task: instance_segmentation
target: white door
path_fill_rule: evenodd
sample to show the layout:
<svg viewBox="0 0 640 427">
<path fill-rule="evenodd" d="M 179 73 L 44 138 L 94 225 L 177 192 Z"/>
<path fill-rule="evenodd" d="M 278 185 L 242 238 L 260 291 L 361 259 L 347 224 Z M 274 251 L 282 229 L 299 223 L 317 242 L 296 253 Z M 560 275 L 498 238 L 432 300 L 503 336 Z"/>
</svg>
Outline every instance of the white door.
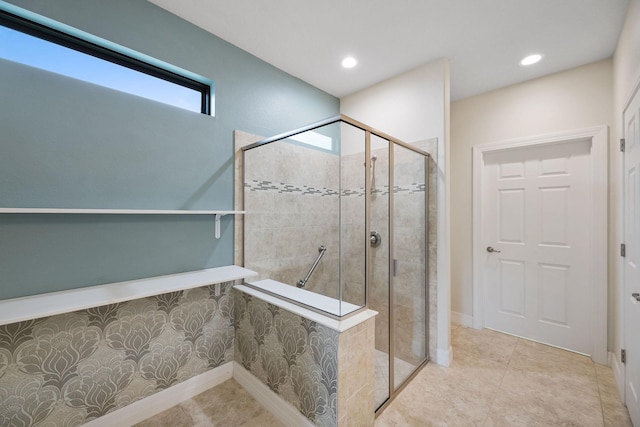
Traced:
<svg viewBox="0 0 640 427">
<path fill-rule="evenodd" d="M 482 242 L 485 249 L 482 272 L 483 276 L 485 327 L 590 355 L 593 349 L 589 318 L 592 307 L 592 288 L 590 266 L 592 262 L 591 239 L 594 217 L 592 143 L 590 139 L 585 139 L 524 148 L 485 153 L 482 183 Z"/>
<path fill-rule="evenodd" d="M 625 177 L 624 224 L 624 242 L 626 246 L 626 255 L 623 260 L 624 278 L 623 301 L 624 319 L 624 344 L 626 348 L 625 389 L 625 401 L 634 424 L 640 427 L 640 126 L 639 122 L 640 108 L 640 92 L 638 92 L 624 113 L 625 135 L 624 172 Z"/>
</svg>

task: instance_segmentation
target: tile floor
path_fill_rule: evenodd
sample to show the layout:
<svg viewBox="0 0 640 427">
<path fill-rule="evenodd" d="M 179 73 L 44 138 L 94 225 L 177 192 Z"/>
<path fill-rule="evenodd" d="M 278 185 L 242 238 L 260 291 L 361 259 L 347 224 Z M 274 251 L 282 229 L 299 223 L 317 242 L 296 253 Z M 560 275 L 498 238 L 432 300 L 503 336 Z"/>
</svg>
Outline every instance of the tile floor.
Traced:
<svg viewBox="0 0 640 427">
<path fill-rule="evenodd" d="M 283 425 L 234 380 L 230 379 L 219 385 L 136 425 L 136 427 L 261 427 L 279 427 Z"/>
<path fill-rule="evenodd" d="M 499 427 L 536 426 L 601 426 L 620 427 L 631 426 L 628 413 L 618 397 L 611 369 L 594 363 L 587 357 L 489 330 L 476 330 L 452 324 L 453 367 L 447 369 L 429 363 L 376 420 L 376 427 L 399 426 L 471 426 Z"/>
<path fill-rule="evenodd" d="M 389 354 L 379 350 L 375 350 L 374 362 L 375 370 L 375 383 L 374 404 L 376 408 L 386 401 L 389 395 Z M 395 358 L 395 367 L 394 365 L 395 374 L 394 379 L 395 387 L 397 387 L 416 370 L 416 366 L 396 357 Z"/>
<path fill-rule="evenodd" d="M 490 427 L 545 426 L 578 426 L 631 427 L 628 413 L 619 400 L 610 368 L 595 364 L 587 357 L 488 330 L 479 331 L 452 324 L 452 343 L 454 351 L 454 360 L 452 368 L 444 368 L 429 363 L 376 420 L 376 427 L 399 426 L 449 426 L 453 427 L 476 426 Z M 232 379 L 216 387 L 139 424 L 140 427 L 161 426 L 181 427 L 194 426 L 250 426 L 273 427 L 282 425 Z"/>
</svg>

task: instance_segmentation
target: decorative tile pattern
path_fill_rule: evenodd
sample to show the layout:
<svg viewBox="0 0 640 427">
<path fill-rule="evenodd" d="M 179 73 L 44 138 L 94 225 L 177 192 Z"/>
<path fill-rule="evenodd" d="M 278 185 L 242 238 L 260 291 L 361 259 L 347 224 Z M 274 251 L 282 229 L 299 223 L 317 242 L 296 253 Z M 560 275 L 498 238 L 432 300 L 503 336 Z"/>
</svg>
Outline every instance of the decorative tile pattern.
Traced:
<svg viewBox="0 0 640 427">
<path fill-rule="evenodd" d="M 273 391 L 292 404 L 306 417 L 319 426 L 337 426 L 338 356 L 338 332 L 236 290 L 234 295 L 236 319 L 236 344 L 235 359 Z"/>
<path fill-rule="evenodd" d="M 301 195 L 340 196 L 344 197 L 355 196 L 361 197 L 365 195 L 365 189 L 362 187 L 351 189 L 344 189 L 339 192 L 337 190 L 324 187 L 317 188 L 312 186 L 289 184 L 280 182 L 280 183 L 262 180 L 252 180 L 245 183 L 245 188 L 252 192 L 261 191 L 280 194 L 289 193 Z M 413 194 L 414 193 L 425 192 L 426 187 L 426 183 L 412 183 L 405 186 L 395 185 L 393 189 L 394 194 L 401 193 Z M 371 190 L 372 193 L 383 195 L 389 195 L 389 185 L 384 185 Z"/>
<path fill-rule="evenodd" d="M 222 284 L 176 292 L 39 319 L 0 326 L 0 426 L 75 426 L 96 418 L 199 374 L 233 360 L 234 343 L 232 281 Z"/>
<path fill-rule="evenodd" d="M 252 181 L 245 183 L 245 188 L 251 191 L 263 191 L 279 193 L 292 193 L 302 195 L 336 196 L 339 194 L 336 190 L 324 187 L 318 188 L 312 186 L 281 183 L 276 183 L 269 181 L 250 180 Z"/>
</svg>

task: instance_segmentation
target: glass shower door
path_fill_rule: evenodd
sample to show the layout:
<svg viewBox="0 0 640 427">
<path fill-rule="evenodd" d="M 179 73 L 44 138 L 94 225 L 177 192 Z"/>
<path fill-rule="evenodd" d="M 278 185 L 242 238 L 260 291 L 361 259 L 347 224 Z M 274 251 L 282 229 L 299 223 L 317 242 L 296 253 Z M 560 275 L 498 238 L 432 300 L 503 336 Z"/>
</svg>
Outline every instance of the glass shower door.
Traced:
<svg viewBox="0 0 640 427">
<path fill-rule="evenodd" d="M 393 382 L 395 391 L 406 381 L 427 358 L 427 199 L 427 162 L 425 156 L 398 144 L 392 144 L 393 185 L 392 200 L 392 259 L 390 263 L 393 315 L 392 323 L 393 357 Z"/>
</svg>

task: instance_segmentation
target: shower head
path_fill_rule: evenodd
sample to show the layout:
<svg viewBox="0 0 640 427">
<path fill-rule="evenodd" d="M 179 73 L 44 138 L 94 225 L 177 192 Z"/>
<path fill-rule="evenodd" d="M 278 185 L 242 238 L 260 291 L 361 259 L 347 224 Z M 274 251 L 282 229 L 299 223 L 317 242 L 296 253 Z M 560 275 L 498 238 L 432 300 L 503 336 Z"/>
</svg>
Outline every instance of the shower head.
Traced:
<svg viewBox="0 0 640 427">
<path fill-rule="evenodd" d="M 371 161 L 369 166 L 373 168 L 378 157 L 376 156 L 378 155 L 374 155 L 370 158 Z M 366 166 L 366 162 L 362 165 L 365 166 Z"/>
</svg>

